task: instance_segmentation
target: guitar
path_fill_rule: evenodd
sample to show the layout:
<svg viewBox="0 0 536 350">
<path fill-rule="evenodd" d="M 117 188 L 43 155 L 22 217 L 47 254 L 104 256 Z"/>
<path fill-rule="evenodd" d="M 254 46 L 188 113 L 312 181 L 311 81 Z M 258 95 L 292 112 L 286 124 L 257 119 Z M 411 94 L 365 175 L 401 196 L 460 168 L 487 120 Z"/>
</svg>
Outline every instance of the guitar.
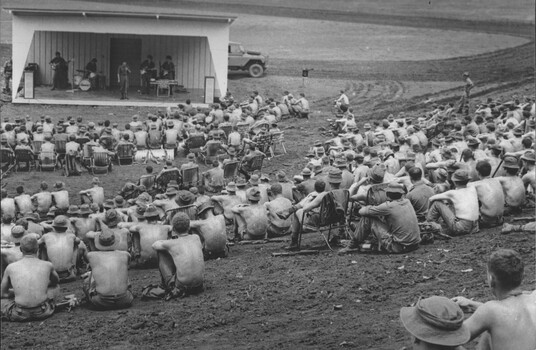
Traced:
<svg viewBox="0 0 536 350">
<path fill-rule="evenodd" d="M 50 63 L 51 69 L 55 71 L 62 63 Z M 66 60 L 66 64 L 70 63 L 70 62 L 74 61 L 74 58 L 70 58 L 67 62 Z"/>
<path fill-rule="evenodd" d="M 155 71 L 158 69 L 154 68 L 145 68 L 140 70 L 140 74 L 143 75 L 153 71 Z"/>
</svg>

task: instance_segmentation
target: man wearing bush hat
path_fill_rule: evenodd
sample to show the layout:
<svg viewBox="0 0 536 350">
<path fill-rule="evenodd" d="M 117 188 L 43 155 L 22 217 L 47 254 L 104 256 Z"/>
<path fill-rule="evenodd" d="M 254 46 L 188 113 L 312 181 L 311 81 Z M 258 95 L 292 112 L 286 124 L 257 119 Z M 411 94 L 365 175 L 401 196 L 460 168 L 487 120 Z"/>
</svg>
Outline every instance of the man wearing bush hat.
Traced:
<svg viewBox="0 0 536 350">
<path fill-rule="evenodd" d="M 212 201 L 220 207 L 223 211 L 223 215 L 226 220 L 230 223 L 234 222 L 235 215 L 232 210 L 233 207 L 243 203 L 242 199 L 236 195 L 237 190 L 237 186 L 234 182 L 230 182 L 225 188 L 227 194 L 218 195 L 212 196 Z"/>
<path fill-rule="evenodd" d="M 434 228 L 441 229 L 440 225 L 437 223 L 439 218 L 442 218 L 447 228 L 447 234 L 455 236 L 479 232 L 479 227 L 478 223 L 479 215 L 479 208 L 477 192 L 474 187 L 466 187 L 469 180 L 469 173 L 463 169 L 459 169 L 454 172 L 451 179 L 455 186 L 455 190 L 450 190 L 440 194 L 437 194 L 429 198 L 430 206 L 426 219 Z M 444 200 L 453 205 L 444 204 Z"/>
<path fill-rule="evenodd" d="M 433 296 L 428 298 L 419 300 L 414 307 L 403 307 L 400 311 L 400 318 L 404 327 L 413 336 L 413 348 L 418 349 L 431 350 L 440 348 L 444 350 L 462 350 L 458 346 L 465 344 L 470 340 L 471 334 L 468 328 L 464 323 L 464 314 L 460 307 L 453 301 L 443 296 Z"/>
<path fill-rule="evenodd" d="M 510 215 L 521 212 L 523 206 L 526 200 L 526 196 L 525 185 L 522 179 L 518 176 L 519 168 L 518 159 L 513 156 L 505 156 L 503 163 L 503 167 L 506 174 L 497 178 L 501 184 L 505 195 L 505 210 L 504 215 Z"/>
<path fill-rule="evenodd" d="M 96 250 L 103 251 L 122 250 L 127 252 L 129 247 L 128 240 L 129 231 L 125 229 L 117 226 L 122 221 L 118 213 L 115 209 L 110 209 L 105 212 L 104 220 L 98 219 L 100 225 L 101 231 L 91 231 L 86 234 L 87 238 L 93 241 Z"/>
<path fill-rule="evenodd" d="M 211 258 L 226 257 L 226 249 L 227 237 L 225 223 L 225 219 L 223 215 L 214 215 L 214 205 L 210 202 L 205 202 L 199 207 L 198 214 L 199 218 L 198 220 L 190 221 L 190 228 L 195 230 L 195 232 L 199 234 L 202 239 L 203 245 L 203 251 L 205 258 Z"/>
</svg>

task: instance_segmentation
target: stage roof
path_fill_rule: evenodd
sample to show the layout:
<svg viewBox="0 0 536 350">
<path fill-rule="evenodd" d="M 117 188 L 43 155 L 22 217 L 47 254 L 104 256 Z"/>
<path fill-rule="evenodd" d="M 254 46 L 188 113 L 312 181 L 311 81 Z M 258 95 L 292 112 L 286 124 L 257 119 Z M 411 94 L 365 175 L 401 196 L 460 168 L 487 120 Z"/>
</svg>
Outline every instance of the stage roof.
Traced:
<svg viewBox="0 0 536 350">
<path fill-rule="evenodd" d="M 26 0 L 18 0 L 5 2 L 3 9 L 10 12 L 14 15 L 37 16 L 60 16 L 64 15 L 73 16 L 96 17 L 123 17 L 186 20 L 191 20 L 217 22 L 225 22 L 232 23 L 237 17 L 228 15 L 224 16 L 220 14 L 201 11 L 195 11 L 189 10 L 185 11 L 174 8 L 165 9 L 158 7 L 150 7 L 97 2 L 81 1 L 43 0 L 36 1 Z"/>
</svg>

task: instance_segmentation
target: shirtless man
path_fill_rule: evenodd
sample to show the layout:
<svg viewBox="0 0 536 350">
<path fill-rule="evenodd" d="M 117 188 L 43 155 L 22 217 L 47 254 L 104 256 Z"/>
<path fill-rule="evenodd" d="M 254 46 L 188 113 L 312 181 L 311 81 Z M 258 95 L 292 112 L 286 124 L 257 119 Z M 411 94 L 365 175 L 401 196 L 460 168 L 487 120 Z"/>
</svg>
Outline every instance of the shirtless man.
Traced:
<svg viewBox="0 0 536 350">
<path fill-rule="evenodd" d="M 452 298 L 465 312 L 470 311 L 475 312 L 463 323 L 469 328 L 472 340 L 483 333 L 479 343 L 479 349 L 505 349 L 528 350 L 536 349 L 536 296 L 536 292 L 523 292 L 520 287 L 524 276 L 524 264 L 518 252 L 508 249 L 499 249 L 491 254 L 488 263 L 487 280 L 492 293 L 497 299 L 484 303 L 476 302 L 460 296 Z"/>
<path fill-rule="evenodd" d="M 291 218 L 285 219 L 279 218 L 276 213 L 279 211 L 291 209 L 292 203 L 289 199 L 284 197 L 282 193 L 282 185 L 279 183 L 274 183 L 270 188 L 271 193 L 274 197 L 271 201 L 264 203 L 265 207 L 266 207 L 269 224 L 267 231 L 268 238 L 273 237 L 279 237 L 289 233 L 290 228 L 291 224 Z"/>
<path fill-rule="evenodd" d="M 184 213 L 179 213 L 173 217 L 172 224 L 173 234 L 178 236 L 174 239 L 168 240 L 160 240 L 155 242 L 152 247 L 158 253 L 159 268 L 161 279 L 161 283 L 159 286 L 151 285 L 143 289 L 142 294 L 144 298 L 164 298 L 165 300 L 199 293 L 203 291 L 204 274 L 205 266 L 203 257 L 202 244 L 198 235 L 189 235 L 190 221 L 188 215 Z"/>
<path fill-rule="evenodd" d="M 523 162 L 523 166 L 528 172 L 521 178 L 526 188 L 530 185 L 534 194 L 536 191 L 536 169 L 535 165 L 536 161 L 535 151 L 530 151 L 526 153 L 520 157 Z"/>
<path fill-rule="evenodd" d="M 426 219 L 435 228 L 441 228 L 437 222 L 439 218 L 443 219 L 448 229 L 448 234 L 456 236 L 479 232 L 478 220 L 479 218 L 479 212 L 477 190 L 473 187 L 466 187 L 469 180 L 469 175 L 467 171 L 459 169 L 452 176 L 452 180 L 456 187 L 456 189 L 435 195 L 429 198 L 430 206 Z M 449 204 L 442 202 L 446 200 Z"/>
<path fill-rule="evenodd" d="M 77 271 L 76 266 L 79 257 L 79 253 L 84 254 L 86 249 L 85 244 L 78 239 L 72 232 L 68 232 L 69 222 L 67 217 L 61 215 L 56 216 L 52 224 L 53 231 L 49 232 L 39 239 L 39 245 L 43 245 L 46 250 L 46 260 L 51 262 L 59 276 L 61 283 L 69 282 L 75 280 Z"/>
<path fill-rule="evenodd" d="M 519 166 L 515 157 L 508 156 L 504 158 L 503 168 L 506 172 L 506 175 L 497 178 L 502 186 L 505 198 L 505 205 L 504 216 L 520 213 L 524 204 L 526 199 L 525 186 L 522 179 L 518 176 Z"/>
<path fill-rule="evenodd" d="M 33 206 L 30 195 L 25 193 L 24 190 L 23 186 L 18 186 L 16 190 L 17 192 L 17 196 L 13 198 L 17 209 L 17 212 L 23 215 L 22 216 L 26 215 L 25 214 L 33 212 Z M 1 205 L 3 208 L 3 203 Z"/>
<path fill-rule="evenodd" d="M 470 182 L 467 187 L 474 187 L 477 192 L 478 199 L 480 203 L 480 213 L 479 226 L 485 228 L 495 227 L 502 224 L 503 220 L 504 206 L 504 195 L 501 184 L 498 179 L 490 178 L 492 166 L 487 160 L 479 160 L 476 165 L 476 170 L 480 180 L 475 182 Z"/>
<path fill-rule="evenodd" d="M 32 202 L 36 208 L 36 210 L 39 215 L 41 219 L 44 219 L 49 211 L 52 205 L 52 197 L 51 193 L 47 190 L 49 185 L 45 182 L 41 182 L 40 189 L 42 190 L 31 197 Z"/>
<path fill-rule="evenodd" d="M 3 276 L 5 269 L 8 265 L 21 259 L 22 259 L 23 255 L 20 249 L 20 244 L 22 239 L 26 236 L 31 235 L 39 240 L 40 236 L 34 233 L 29 233 L 21 226 L 15 226 L 12 231 L 12 235 L 10 243 L 3 241 L 0 250 L 1 260 L 2 276 Z"/>
<path fill-rule="evenodd" d="M 97 229 L 96 224 L 97 224 L 95 219 L 89 216 L 92 212 L 88 204 L 84 204 L 80 206 L 79 213 L 80 217 L 75 217 L 69 218 L 69 220 L 76 236 L 82 241 L 93 251 L 95 248 L 92 241 L 87 238 L 86 234 L 91 231 L 95 231 Z"/>
<path fill-rule="evenodd" d="M 57 292 L 57 286 L 59 278 L 53 266 L 50 262 L 37 259 L 38 242 L 35 236 L 31 235 L 27 235 L 21 240 L 20 249 L 23 255 L 22 259 L 11 264 L 6 269 L 1 284 L 1 318 L 17 322 L 35 320 L 41 320 L 49 317 L 54 313 L 55 305 L 53 300 L 54 296 L 54 292 Z M 13 289 L 12 293 L 9 288 Z"/>
<path fill-rule="evenodd" d="M 51 192 L 52 199 L 54 204 L 56 208 L 56 215 L 64 215 L 69 207 L 69 192 L 65 188 L 65 184 L 60 181 L 55 183 L 54 187 L 56 190 L 55 192 Z"/>
<path fill-rule="evenodd" d="M 171 210 L 179 207 L 176 201 L 176 196 L 178 193 L 177 188 L 168 186 L 166 189 L 165 196 L 166 198 L 154 200 L 152 204 L 156 207 L 159 212 L 159 218 L 163 218 L 168 210 Z"/>
<path fill-rule="evenodd" d="M 2 215 L 7 215 L 13 218 L 15 218 L 17 213 L 16 204 L 14 200 L 14 199 L 9 197 L 6 189 L 2 189 L 1 192 L 1 196 L 0 207 Z"/>
<path fill-rule="evenodd" d="M 97 222 L 100 227 L 100 231 L 90 231 L 86 233 L 86 239 L 90 240 L 91 247 L 99 251 L 107 251 L 116 250 L 129 251 L 129 237 L 130 233 L 127 229 L 118 227 L 118 225 L 121 221 L 120 216 L 115 209 L 110 209 L 106 211 L 104 220 L 98 218 Z"/>
<path fill-rule="evenodd" d="M 89 189 L 85 190 L 79 192 L 81 199 L 82 204 L 88 204 L 95 203 L 102 207 L 105 199 L 104 190 L 100 185 L 100 181 L 98 177 L 94 177 L 92 180 L 93 187 Z"/>
<path fill-rule="evenodd" d="M 0 239 L 3 241 L 7 241 L 8 243 L 11 239 L 12 235 L 12 229 L 15 225 L 13 221 L 14 218 L 10 215 L 3 215 L 2 218 L 2 223 L 0 226 Z"/>
<path fill-rule="evenodd" d="M 37 213 L 26 213 L 24 217 L 23 217 L 28 223 L 28 227 L 27 231 L 29 232 L 36 233 L 40 238 L 45 232 L 45 231 L 44 227 L 40 224 L 39 223 L 39 217 Z"/>
<path fill-rule="evenodd" d="M 240 204 L 233 207 L 232 211 L 235 215 L 235 222 L 234 226 L 235 240 L 240 240 L 244 239 L 249 240 L 262 239 L 266 238 L 268 225 L 268 219 L 265 206 L 258 203 L 260 202 L 261 196 L 259 190 L 253 187 L 246 191 L 248 204 Z"/>
<path fill-rule="evenodd" d="M 171 237 L 171 233 L 172 229 L 170 225 L 161 225 L 159 222 L 159 213 L 153 205 L 149 205 L 144 212 L 145 221 L 128 223 L 119 223 L 118 228 L 128 229 L 131 235 L 132 244 L 131 253 L 133 262 L 132 266 L 141 266 L 145 267 L 154 265 L 157 261 L 157 254 L 152 248 L 153 243 L 159 240 L 165 240 Z"/>
<path fill-rule="evenodd" d="M 217 258 L 226 256 L 225 251 L 227 240 L 226 228 L 225 223 L 225 219 L 223 215 L 214 215 L 213 211 L 214 207 L 210 202 L 205 202 L 199 207 L 198 212 L 199 220 L 191 221 L 190 224 L 191 229 L 200 236 L 203 246 L 203 250 L 205 258 Z"/>
<path fill-rule="evenodd" d="M 87 284 L 84 282 L 83 289 L 85 294 L 89 302 L 94 308 L 102 310 L 121 309 L 130 307 L 134 298 L 130 290 L 130 285 L 128 277 L 128 267 L 130 256 L 127 252 L 121 251 L 98 251 L 86 253 L 86 259 L 89 263 L 91 270 L 88 277 Z"/>
<path fill-rule="evenodd" d="M 219 207 L 223 210 L 223 214 L 227 222 L 233 222 L 235 217 L 234 213 L 232 210 L 233 207 L 244 203 L 240 197 L 236 195 L 237 189 L 235 182 L 230 182 L 225 188 L 228 194 L 222 195 L 216 195 L 212 196 L 212 200 L 217 208 Z"/>
</svg>

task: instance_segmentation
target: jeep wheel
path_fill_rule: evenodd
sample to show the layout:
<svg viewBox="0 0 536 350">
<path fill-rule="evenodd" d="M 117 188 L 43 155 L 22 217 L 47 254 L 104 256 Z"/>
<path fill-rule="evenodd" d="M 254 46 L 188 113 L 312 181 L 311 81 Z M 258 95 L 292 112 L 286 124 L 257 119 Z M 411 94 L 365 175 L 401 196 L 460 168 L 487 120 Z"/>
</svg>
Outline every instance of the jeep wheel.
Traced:
<svg viewBox="0 0 536 350">
<path fill-rule="evenodd" d="M 249 75 L 252 77 L 257 78 L 262 76 L 264 72 L 264 68 L 259 64 L 255 63 L 256 64 L 253 64 L 248 67 Z"/>
</svg>

